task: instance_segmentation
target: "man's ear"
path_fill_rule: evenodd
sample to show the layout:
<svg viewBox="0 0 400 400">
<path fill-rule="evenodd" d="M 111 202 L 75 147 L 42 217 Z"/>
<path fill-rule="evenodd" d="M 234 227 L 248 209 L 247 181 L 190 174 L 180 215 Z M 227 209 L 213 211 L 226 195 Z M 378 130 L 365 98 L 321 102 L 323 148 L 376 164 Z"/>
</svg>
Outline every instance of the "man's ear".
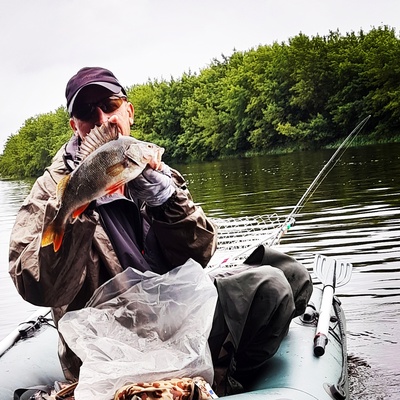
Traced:
<svg viewBox="0 0 400 400">
<path fill-rule="evenodd" d="M 133 125 L 134 121 L 134 108 L 132 104 L 133 103 L 128 102 L 128 106 L 129 120 L 131 126 Z"/>
<path fill-rule="evenodd" d="M 69 122 L 70 126 L 74 132 L 75 137 L 76 136 L 79 136 L 78 133 L 75 122 L 76 121 L 72 118 L 70 118 Z"/>
</svg>

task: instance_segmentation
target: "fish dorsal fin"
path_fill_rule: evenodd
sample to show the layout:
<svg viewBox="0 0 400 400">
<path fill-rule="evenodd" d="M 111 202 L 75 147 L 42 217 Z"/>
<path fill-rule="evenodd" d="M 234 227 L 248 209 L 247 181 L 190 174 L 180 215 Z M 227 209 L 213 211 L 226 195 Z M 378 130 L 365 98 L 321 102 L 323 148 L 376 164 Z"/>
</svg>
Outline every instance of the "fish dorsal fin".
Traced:
<svg viewBox="0 0 400 400">
<path fill-rule="evenodd" d="M 111 141 L 119 138 L 119 135 L 117 125 L 108 121 L 107 122 L 98 127 L 97 125 L 90 131 L 82 141 L 82 142 L 77 153 L 77 159 L 81 162 L 90 154 L 103 145 Z"/>
</svg>

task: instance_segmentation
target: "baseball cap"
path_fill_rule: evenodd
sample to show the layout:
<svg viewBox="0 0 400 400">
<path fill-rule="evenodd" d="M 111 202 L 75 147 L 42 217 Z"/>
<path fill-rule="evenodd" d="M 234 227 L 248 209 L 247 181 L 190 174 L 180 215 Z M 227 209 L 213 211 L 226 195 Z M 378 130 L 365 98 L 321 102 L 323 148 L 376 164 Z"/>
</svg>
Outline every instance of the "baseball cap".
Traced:
<svg viewBox="0 0 400 400">
<path fill-rule="evenodd" d="M 116 94 L 122 91 L 126 96 L 126 91 L 111 71 L 107 69 L 99 67 L 84 67 L 77 72 L 67 83 L 65 94 L 67 102 L 67 110 L 71 116 L 74 104 L 74 103 L 78 95 L 83 88 L 89 85 L 99 85 L 107 89 Z"/>
</svg>

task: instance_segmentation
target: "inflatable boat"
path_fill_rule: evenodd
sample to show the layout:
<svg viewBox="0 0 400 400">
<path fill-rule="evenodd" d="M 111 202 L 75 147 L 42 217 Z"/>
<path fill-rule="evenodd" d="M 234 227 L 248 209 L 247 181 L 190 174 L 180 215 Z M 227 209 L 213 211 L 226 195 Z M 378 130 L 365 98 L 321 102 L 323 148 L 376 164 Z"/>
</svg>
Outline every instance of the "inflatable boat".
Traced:
<svg viewBox="0 0 400 400">
<path fill-rule="evenodd" d="M 289 331 L 278 351 L 267 363 L 254 379 L 249 392 L 224 397 L 241 400 L 249 399 L 288 400 L 310 400 L 349 399 L 348 382 L 345 316 L 339 300 L 333 292 L 336 283 L 344 282 L 349 277 L 349 267 L 345 266 L 346 277 L 341 277 L 339 272 L 344 269 L 334 269 L 334 274 L 330 277 L 337 281 L 332 286 L 325 282 L 330 276 L 320 276 L 321 283 L 314 284 L 313 294 L 305 313 L 292 321 Z M 42 308 L 24 322 L 0 342 L 0 400 L 29 399 L 37 390 L 54 387 L 55 383 L 65 381 L 58 359 L 57 351 L 58 333 L 52 322 L 50 311 Z M 322 323 L 322 317 L 327 319 L 326 323 Z M 329 304 L 327 312 L 323 310 Z M 323 264 L 320 259 L 319 266 Z M 324 269 L 330 271 L 330 267 Z"/>
<path fill-rule="evenodd" d="M 255 376 L 247 392 L 225 397 L 241 400 L 249 399 L 288 400 L 327 400 L 331 399 L 344 400 L 349 399 L 347 361 L 345 317 L 338 298 L 334 294 L 336 287 L 347 283 L 350 278 L 352 265 L 322 256 L 316 255 L 314 266 L 314 272 L 318 280 L 305 313 L 292 321 L 288 332 L 276 354 L 268 360 L 261 371 Z M 41 309 L 18 327 L 0 342 L 0 400 L 29 399 L 35 391 L 57 386 L 57 383 L 65 381 L 59 362 L 57 353 L 58 333 L 52 322 L 49 309 Z M 280 238 L 291 226 L 302 207 L 336 163 L 348 146 L 371 116 L 367 116 L 345 139 L 308 188 L 287 218 L 282 222 L 274 216 L 266 218 L 262 216 L 224 219 L 214 221 L 218 227 L 218 235 L 220 252 L 214 256 L 210 268 L 227 265 L 232 261 L 238 261 L 261 244 L 272 246 L 279 243 Z M 55 396 L 46 398 L 67 398 Z"/>
<path fill-rule="evenodd" d="M 348 381 L 345 316 L 338 299 L 335 295 L 335 288 L 349 282 L 353 265 L 334 258 L 316 254 L 314 265 L 314 288 L 312 296 L 304 314 L 292 320 L 288 332 L 276 354 L 266 362 L 263 368 L 253 379 L 246 392 L 224 397 L 241 400 L 249 399 L 288 400 L 345 400 L 349 398 Z M 36 392 L 40 390 L 51 393 L 63 391 L 62 384 L 65 380 L 58 360 L 58 333 L 53 323 L 49 309 L 41 309 L 18 327 L 0 342 L 0 400 L 28 400 Z M 291 215 L 283 221 L 273 216 L 257 216 L 249 218 L 234 218 L 216 222 L 219 232 L 219 248 L 206 269 L 209 273 L 219 267 L 229 268 L 247 258 L 250 253 L 265 245 L 272 247 L 279 242 L 280 238 L 295 222 Z M 72 399 L 72 397 L 40 397 L 38 398 L 55 399 Z M 217 398 L 210 385 L 211 398 Z M 114 400 L 107 395 L 102 397 L 103 400 Z"/>
</svg>

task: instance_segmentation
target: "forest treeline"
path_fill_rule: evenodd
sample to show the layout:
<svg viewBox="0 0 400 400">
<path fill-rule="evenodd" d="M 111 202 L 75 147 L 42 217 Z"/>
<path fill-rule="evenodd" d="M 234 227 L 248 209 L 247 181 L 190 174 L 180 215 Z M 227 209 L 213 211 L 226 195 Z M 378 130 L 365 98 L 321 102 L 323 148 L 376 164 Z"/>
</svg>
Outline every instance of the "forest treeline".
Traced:
<svg viewBox="0 0 400 400">
<path fill-rule="evenodd" d="M 128 96 L 135 108 L 135 122 L 131 132 L 137 138 L 156 143 L 166 148 L 164 159 L 168 162 L 187 162 L 193 160 L 208 160 L 225 157 L 266 153 L 285 150 L 317 148 L 336 145 L 367 115 L 373 116 L 357 139 L 362 143 L 400 141 L 400 41 L 394 28 L 382 25 L 367 32 L 362 31 L 342 34 L 335 30 L 324 36 L 309 37 L 301 33 L 285 42 L 259 46 L 247 51 L 234 51 L 230 57 L 220 56 L 197 73 L 187 72 L 177 79 L 150 81 L 127 88 Z M 17 133 L 9 137 L 0 160 L 0 176 L 29 177 L 40 175 L 58 149 L 71 135 L 66 108 L 61 106 L 56 111 L 29 118 Z"/>
</svg>

